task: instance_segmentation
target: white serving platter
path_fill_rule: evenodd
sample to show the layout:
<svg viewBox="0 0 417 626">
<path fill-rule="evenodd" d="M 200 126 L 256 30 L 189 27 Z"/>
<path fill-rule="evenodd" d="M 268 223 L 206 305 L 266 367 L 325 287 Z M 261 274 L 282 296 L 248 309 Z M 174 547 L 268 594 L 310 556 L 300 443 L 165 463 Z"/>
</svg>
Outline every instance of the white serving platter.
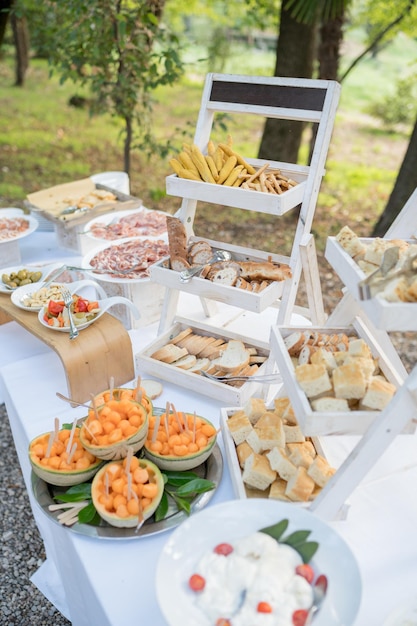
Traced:
<svg viewBox="0 0 417 626">
<path fill-rule="evenodd" d="M 32 272 L 41 272 L 41 276 L 39 281 L 31 285 L 35 290 L 37 285 L 39 285 L 46 280 L 49 275 L 56 269 L 63 267 L 62 271 L 65 272 L 65 267 L 60 263 L 52 263 L 54 264 L 40 265 L 23 264 L 6 267 L 0 269 L 0 275 L 5 274 L 9 275 L 12 273 L 16 273 L 24 269 L 30 270 Z M 0 281 L 0 292 L 12 294 L 13 292 L 12 290 L 8 289 L 2 281 Z"/>
<path fill-rule="evenodd" d="M 298 167 L 285 164 L 269 161 L 271 169 L 280 169 L 283 175 L 296 181 L 299 184 L 279 195 L 255 191 L 180 178 L 175 174 L 169 175 L 166 179 L 166 191 L 168 195 L 176 196 L 194 200 L 204 201 L 215 204 L 277 215 L 282 215 L 302 203 L 304 196 L 308 171 L 308 167 Z M 247 159 L 247 162 L 258 168 L 264 165 L 267 161 L 256 159 Z"/>
<path fill-rule="evenodd" d="M 380 415 L 380 411 L 370 411 L 354 410 L 347 412 L 319 412 L 313 410 L 307 397 L 296 380 L 294 366 L 284 342 L 285 338 L 290 334 L 297 331 L 319 332 L 328 334 L 344 332 L 348 335 L 355 335 L 365 340 L 369 347 L 374 358 L 378 359 L 380 368 L 389 382 L 399 389 L 404 382 L 403 376 L 396 371 L 377 342 L 368 331 L 358 317 L 349 328 L 322 328 L 312 327 L 306 328 L 272 326 L 271 331 L 271 353 L 277 364 L 282 378 L 285 392 L 290 399 L 296 416 L 305 436 L 346 435 L 360 435 L 364 433 L 376 417 Z"/>
<path fill-rule="evenodd" d="M 105 298 L 98 301 L 98 303 L 100 310 L 98 314 L 91 320 L 83 324 L 76 324 L 77 329 L 80 331 L 86 329 L 100 319 L 104 313 L 108 312 L 111 307 L 122 304 L 129 308 L 136 317 L 139 317 L 139 312 L 131 301 L 123 297 L 113 296 L 114 297 Z M 42 326 L 52 331 L 55 331 L 63 333 L 70 333 L 70 327 L 57 327 L 48 325 L 43 318 L 45 307 L 44 307 L 38 311 L 38 319 Z"/>
<path fill-rule="evenodd" d="M 367 300 L 361 300 L 358 285 L 359 282 L 366 278 L 366 275 L 356 262 L 342 247 L 337 241 L 335 237 L 329 237 L 326 244 L 325 257 L 335 270 L 349 291 L 359 303 L 364 312 L 375 325 L 378 329 L 389 331 L 417 331 L 417 303 L 393 302 L 389 302 L 382 298 L 377 296 Z M 368 244 L 372 242 L 373 238 L 360 238 L 364 244 Z M 416 241 L 410 241 L 410 243 L 416 243 Z"/>
<path fill-rule="evenodd" d="M 4 209 L 0 209 L 0 223 L 2 219 L 24 218 L 28 223 L 28 228 L 23 231 L 5 239 L 0 238 L 0 245 L 10 243 L 28 236 L 34 232 L 38 228 L 39 224 L 37 220 L 33 216 L 25 214 L 23 210 L 16 208 L 6 208 Z"/>
<path fill-rule="evenodd" d="M 42 307 L 42 305 L 36 306 L 28 306 L 24 304 L 25 300 L 29 294 L 35 293 L 42 289 L 44 282 L 39 282 L 21 286 L 11 293 L 11 300 L 15 306 L 23 310 L 34 312 L 38 312 Z M 101 298 L 106 298 L 107 295 L 105 291 L 99 284 L 92 280 L 85 279 L 83 280 L 75 281 L 71 283 L 65 283 L 65 285 L 72 294 L 78 293 L 88 287 L 92 287 Z M 50 286 L 58 286 L 63 283 L 55 282 Z"/>
<path fill-rule="evenodd" d="M 110 238 L 97 236 L 92 231 L 92 227 L 97 224 L 105 226 L 112 224 L 116 224 L 123 218 L 137 215 L 139 219 L 142 215 L 146 221 L 146 216 L 150 214 L 157 214 L 165 217 L 169 214 L 161 211 L 155 211 L 142 206 L 138 208 L 114 212 L 93 218 L 86 224 L 82 233 L 81 234 L 96 242 L 102 243 L 119 240 L 128 236 L 124 235 L 119 237 Z M 133 236 L 146 239 L 162 239 L 167 241 L 167 233 L 166 228 L 159 235 L 144 235 L 139 232 Z"/>
<path fill-rule="evenodd" d="M 152 281 L 164 285 L 169 288 L 178 290 L 197 295 L 202 298 L 206 298 L 258 313 L 263 311 L 271 305 L 282 296 L 285 281 L 273 282 L 261 292 L 251 292 L 237 287 L 218 284 L 207 279 L 196 276 L 186 283 L 182 283 L 178 272 L 169 268 L 169 257 L 165 257 L 150 267 L 150 276 Z M 261 262 L 270 261 L 276 263 L 288 263 L 288 258 L 278 255 L 260 251 L 204 239 L 210 244 L 213 250 L 225 250 L 230 252 L 234 261 L 254 261 Z M 201 239 L 196 237 L 190 239 L 190 243 Z"/>
<path fill-rule="evenodd" d="M 213 381 L 200 375 L 160 361 L 150 357 L 154 352 L 168 343 L 183 330 L 189 327 L 197 334 L 229 340 L 234 339 L 241 340 L 247 346 L 256 347 L 258 354 L 269 357 L 269 345 L 263 342 L 251 340 L 237 333 L 228 332 L 223 329 L 216 329 L 211 326 L 200 323 L 191 322 L 183 318 L 175 318 L 173 325 L 143 350 L 135 355 L 136 370 L 175 384 L 179 386 L 213 398 L 226 404 L 242 406 L 249 398 L 261 390 L 263 386 L 260 382 L 247 381 L 240 387 L 235 387 L 221 382 Z M 266 361 L 256 372 L 260 374 L 266 373 Z"/>
<path fill-rule="evenodd" d="M 247 489 L 242 479 L 242 470 L 240 466 L 236 451 L 236 447 L 227 424 L 228 419 L 241 408 L 239 407 L 223 407 L 221 410 L 220 423 L 226 458 L 228 465 L 231 477 L 234 493 L 237 498 L 242 499 L 252 497 L 253 491 Z M 317 453 L 324 457 L 325 455 L 319 439 L 315 436 L 312 441 Z M 291 504 L 308 508 L 311 502 L 290 502 Z M 268 498 L 269 488 L 264 493 L 264 498 Z M 257 491 L 256 497 L 260 497 L 261 492 Z"/>
<path fill-rule="evenodd" d="M 316 571 L 327 576 L 329 583 L 328 592 L 320 610 L 313 618 L 313 626 L 353 626 L 360 606 L 362 591 L 361 575 L 355 558 L 350 548 L 331 526 L 304 508 L 277 501 L 248 499 L 225 502 L 207 508 L 189 517 L 169 537 L 159 557 L 156 572 L 156 591 L 159 604 L 168 626 L 211 626 L 214 622 L 209 620 L 199 609 L 195 601 L 195 594 L 190 589 L 187 582 L 196 569 L 197 564 L 205 552 L 224 542 L 234 544 L 238 539 L 287 519 L 289 523 L 287 534 L 299 531 L 311 531 L 310 540 L 318 542 L 319 548 L 312 561 Z"/>
</svg>

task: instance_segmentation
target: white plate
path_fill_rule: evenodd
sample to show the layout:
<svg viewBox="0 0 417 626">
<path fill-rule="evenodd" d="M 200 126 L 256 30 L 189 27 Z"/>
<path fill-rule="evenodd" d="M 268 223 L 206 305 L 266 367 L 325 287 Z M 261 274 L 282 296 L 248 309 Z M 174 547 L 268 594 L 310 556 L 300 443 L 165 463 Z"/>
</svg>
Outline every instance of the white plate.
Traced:
<svg viewBox="0 0 417 626">
<path fill-rule="evenodd" d="M 142 283 L 144 281 L 150 282 L 150 277 L 138 278 L 123 278 L 119 276 L 105 273 L 100 273 L 94 272 L 94 267 L 91 266 L 91 260 L 100 252 L 109 248 L 115 247 L 115 252 L 117 255 L 117 248 L 122 245 L 134 241 L 139 241 L 150 240 L 154 242 L 155 238 L 145 237 L 134 237 L 130 238 L 124 238 L 97 246 L 82 258 L 82 267 L 91 269 L 90 275 L 98 280 L 108 282 L 120 284 Z M 163 238 L 156 238 L 157 240 Z M 167 252 L 163 255 L 166 256 Z"/>
<path fill-rule="evenodd" d="M 285 519 L 290 520 L 286 534 L 296 530 L 311 530 L 310 540 L 319 542 L 319 548 L 314 558 L 315 567 L 319 573 L 325 574 L 329 580 L 328 592 L 320 611 L 313 621 L 314 626 L 351 626 L 357 614 L 361 598 L 361 579 L 357 563 L 348 546 L 336 532 L 322 520 L 306 510 L 294 507 L 284 502 L 256 499 L 250 500 L 236 500 L 209 507 L 193 515 L 181 524 L 173 533 L 165 545 L 159 559 L 156 574 L 156 591 L 159 604 L 169 626 L 212 626 L 194 603 L 194 593 L 188 589 L 187 583 L 204 551 L 212 548 L 220 542 L 230 542 Z"/>
<path fill-rule="evenodd" d="M 116 224 L 121 218 L 136 214 L 142 214 L 157 213 L 164 216 L 168 215 L 167 213 L 151 210 L 143 206 L 142 207 L 123 211 L 119 211 L 106 214 L 91 219 L 86 225 L 83 234 L 95 241 L 110 242 L 116 242 L 123 238 L 121 236 L 111 240 L 99 237 L 96 236 L 90 231 L 93 225 L 99 223 L 107 226 L 111 223 Z M 168 238 L 166 228 L 165 231 L 159 235 L 154 235 L 150 236 L 144 235 L 138 235 L 139 238 L 148 239 L 162 239 L 166 242 Z"/>
<path fill-rule="evenodd" d="M 88 327 L 95 322 L 114 305 L 124 304 L 130 308 L 136 319 L 140 317 L 139 311 L 138 310 L 131 301 L 126 298 L 119 296 L 115 296 L 107 298 L 98 301 L 100 312 L 90 321 L 84 324 L 77 325 L 77 330 L 82 330 Z M 59 327 L 49 326 L 43 319 L 44 312 L 46 307 L 43 307 L 38 313 L 38 319 L 43 326 L 53 331 L 68 333 L 71 329 L 68 327 Z"/>
<path fill-rule="evenodd" d="M 12 218 L 21 217 L 29 222 L 28 228 L 24 231 L 13 236 L 5 239 L 0 239 L 0 244 L 8 243 L 8 242 L 17 240 L 27 236 L 34 232 L 38 227 L 39 223 L 35 218 L 30 215 L 25 214 L 23 210 L 16 208 L 8 208 L 0 210 L 0 221 L 5 218 Z"/>
<path fill-rule="evenodd" d="M 37 312 L 42 308 L 42 306 L 34 307 L 25 306 L 23 302 L 22 302 L 27 295 L 38 291 L 43 287 L 44 282 L 35 283 L 21 286 L 11 293 L 11 300 L 15 306 L 26 311 Z M 93 280 L 85 279 L 86 280 L 81 280 L 70 283 L 65 283 L 71 294 L 76 293 L 86 287 L 94 287 L 100 298 L 106 298 L 106 293 L 104 289 Z M 58 282 L 53 282 L 51 286 L 62 284 Z"/>
<path fill-rule="evenodd" d="M 60 268 L 58 267 L 63 267 L 63 272 L 66 270 L 62 263 L 57 262 L 55 263 L 41 266 L 28 264 L 24 265 L 12 266 L 0 269 L 0 277 L 4 274 L 10 275 L 12 273 L 16 273 L 22 269 L 26 269 L 35 272 L 40 271 L 42 274 L 40 279 L 37 283 L 33 283 L 31 286 L 35 290 L 36 285 L 40 285 L 54 270 Z M 0 292 L 12 294 L 14 292 L 9 289 L 7 289 L 4 283 L 0 279 Z"/>
</svg>

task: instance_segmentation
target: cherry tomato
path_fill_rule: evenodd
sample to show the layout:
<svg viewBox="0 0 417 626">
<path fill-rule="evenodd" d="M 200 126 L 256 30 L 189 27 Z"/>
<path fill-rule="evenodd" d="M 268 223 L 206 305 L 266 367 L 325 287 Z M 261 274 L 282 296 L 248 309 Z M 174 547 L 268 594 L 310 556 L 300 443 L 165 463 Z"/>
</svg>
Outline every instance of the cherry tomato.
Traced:
<svg viewBox="0 0 417 626">
<path fill-rule="evenodd" d="M 218 618 L 216 622 L 215 626 L 231 626 L 231 623 L 229 619 L 223 618 Z"/>
<path fill-rule="evenodd" d="M 78 298 L 77 303 L 76 301 L 75 307 L 78 312 L 87 312 L 88 310 L 88 301 L 81 299 L 83 298 Z"/>
<path fill-rule="evenodd" d="M 218 544 L 214 549 L 214 552 L 217 554 L 226 556 L 233 552 L 233 546 L 227 543 L 220 543 L 222 544 Z"/>
<path fill-rule="evenodd" d="M 273 610 L 271 606 L 268 602 L 262 601 L 258 603 L 257 607 L 257 611 L 260 613 L 271 613 L 274 611 Z"/>
<path fill-rule="evenodd" d="M 205 580 L 201 575 L 197 574 L 194 574 L 190 577 L 189 582 L 189 586 L 192 590 L 197 592 L 203 590 L 205 586 L 206 581 Z"/>
<path fill-rule="evenodd" d="M 305 626 L 306 621 L 308 616 L 308 611 L 304 609 L 300 609 L 295 611 L 292 616 L 292 621 L 294 626 Z"/>
<path fill-rule="evenodd" d="M 296 574 L 297 574 L 303 577 L 311 584 L 314 578 L 314 571 L 310 565 L 306 564 L 301 564 L 296 567 Z"/>
<path fill-rule="evenodd" d="M 50 300 L 48 303 L 48 312 L 52 315 L 56 316 L 63 311 L 64 307 L 63 303 Z"/>
</svg>

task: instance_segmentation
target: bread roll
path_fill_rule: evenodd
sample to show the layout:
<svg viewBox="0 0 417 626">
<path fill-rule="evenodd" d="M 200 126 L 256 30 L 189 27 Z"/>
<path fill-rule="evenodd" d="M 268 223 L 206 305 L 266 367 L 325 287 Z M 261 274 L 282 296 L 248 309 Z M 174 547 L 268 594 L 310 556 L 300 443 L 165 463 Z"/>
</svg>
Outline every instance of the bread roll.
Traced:
<svg viewBox="0 0 417 626">
<path fill-rule="evenodd" d="M 249 281 L 261 281 L 265 280 L 282 281 L 291 278 L 292 274 L 291 269 L 287 264 L 275 264 L 267 261 L 263 262 L 244 261 L 239 262 L 240 272 L 240 276 Z"/>
</svg>

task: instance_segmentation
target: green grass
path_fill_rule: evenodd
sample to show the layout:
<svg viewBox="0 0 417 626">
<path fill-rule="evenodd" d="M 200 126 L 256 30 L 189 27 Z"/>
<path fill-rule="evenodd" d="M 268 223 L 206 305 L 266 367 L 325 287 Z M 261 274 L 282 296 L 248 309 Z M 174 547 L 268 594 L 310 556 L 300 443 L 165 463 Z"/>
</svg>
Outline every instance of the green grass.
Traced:
<svg viewBox="0 0 417 626">
<path fill-rule="evenodd" d="M 85 177 L 100 171 L 123 169 L 121 123 L 107 115 L 90 117 L 87 111 L 69 106 L 68 101 L 72 95 L 87 95 L 71 83 L 60 85 L 57 76 L 49 77 L 45 61 L 31 60 L 24 88 L 13 87 L 13 57 L 7 53 L 0 62 L 0 206 L 22 206 L 27 194 L 51 186 Z M 348 223 L 356 227 L 359 234 L 367 235 L 387 202 L 407 145 L 410 128 L 388 133 L 381 123 L 365 113 L 371 100 L 384 97 L 393 87 L 401 69 L 417 56 L 417 43 L 401 35 L 374 59 L 367 59 L 356 68 L 342 86 L 342 95 L 335 123 L 323 182 L 318 201 L 314 226 L 318 248 L 322 248 L 330 230 L 336 232 L 341 225 Z M 159 141 L 191 141 L 198 115 L 205 73 L 208 69 L 204 49 L 195 47 L 185 51 L 185 58 L 189 63 L 186 75 L 178 85 L 158 89 L 154 95 L 154 128 Z M 141 198 L 146 206 L 174 212 L 180 205 L 180 199 L 165 196 L 165 176 L 171 172 L 167 161 L 155 156 L 149 160 L 145 154 L 136 151 L 132 158 L 131 181 L 132 193 Z M 215 211 L 206 211 L 203 219 L 206 232 L 218 234 L 217 224 L 230 224 L 237 221 L 248 231 L 260 224 L 265 228 L 266 245 L 273 249 L 276 244 L 276 218 L 217 207 Z M 232 46 L 223 71 L 240 74 L 272 74 L 275 60 L 273 52 L 250 51 L 249 55 L 242 46 Z M 236 148 L 247 157 L 257 156 L 264 121 L 250 116 L 235 116 L 227 121 L 227 131 L 232 135 Z M 352 38 L 346 52 L 348 60 L 361 50 L 360 38 Z M 212 137 L 215 142 L 225 141 L 225 132 L 217 122 Z M 306 155 L 306 146 L 300 154 Z"/>
</svg>

